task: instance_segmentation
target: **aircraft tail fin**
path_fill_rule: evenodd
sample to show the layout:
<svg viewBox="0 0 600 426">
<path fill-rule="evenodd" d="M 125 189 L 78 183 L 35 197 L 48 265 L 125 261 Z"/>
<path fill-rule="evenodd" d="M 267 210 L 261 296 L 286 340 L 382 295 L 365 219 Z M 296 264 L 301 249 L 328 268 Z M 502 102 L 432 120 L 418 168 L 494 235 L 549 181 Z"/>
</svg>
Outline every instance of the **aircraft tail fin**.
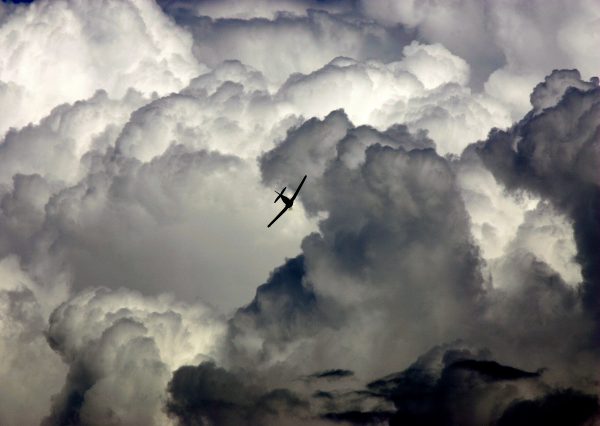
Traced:
<svg viewBox="0 0 600 426">
<path fill-rule="evenodd" d="M 285 186 L 280 193 L 276 191 L 275 191 L 278 195 L 274 202 L 275 203 L 279 200 L 284 193 L 286 188 Z"/>
</svg>

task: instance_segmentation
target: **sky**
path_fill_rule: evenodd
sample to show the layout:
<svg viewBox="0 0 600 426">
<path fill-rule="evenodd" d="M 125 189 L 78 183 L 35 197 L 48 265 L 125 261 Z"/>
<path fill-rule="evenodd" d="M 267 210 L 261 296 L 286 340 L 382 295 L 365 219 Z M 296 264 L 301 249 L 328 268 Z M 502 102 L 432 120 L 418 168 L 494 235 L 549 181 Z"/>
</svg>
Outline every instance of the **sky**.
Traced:
<svg viewBox="0 0 600 426">
<path fill-rule="evenodd" d="M 600 425 L 600 64 L 600 4 L 594 0 L 447 0 L 277 0 L 40 0 L 0 3 L 0 367 L 0 425 L 255 425 Z M 307 179 L 294 206 L 270 228 L 265 227 L 284 205 L 273 203 L 278 189 L 294 190 L 306 173 Z"/>
</svg>

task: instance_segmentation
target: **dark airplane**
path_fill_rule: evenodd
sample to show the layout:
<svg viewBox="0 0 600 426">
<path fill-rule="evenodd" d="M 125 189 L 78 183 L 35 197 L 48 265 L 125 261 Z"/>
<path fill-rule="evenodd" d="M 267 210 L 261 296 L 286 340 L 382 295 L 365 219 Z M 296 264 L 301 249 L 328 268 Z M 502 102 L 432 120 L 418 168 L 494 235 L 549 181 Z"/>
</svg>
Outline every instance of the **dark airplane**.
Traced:
<svg viewBox="0 0 600 426">
<path fill-rule="evenodd" d="M 274 202 L 276 203 L 280 198 L 284 202 L 285 206 L 283 210 L 268 224 L 268 228 L 281 216 L 289 209 L 292 208 L 294 202 L 307 176 L 305 175 L 291 198 L 286 197 L 284 194 L 286 187 L 283 188 L 281 192 L 275 191 L 278 195 Z"/>
</svg>

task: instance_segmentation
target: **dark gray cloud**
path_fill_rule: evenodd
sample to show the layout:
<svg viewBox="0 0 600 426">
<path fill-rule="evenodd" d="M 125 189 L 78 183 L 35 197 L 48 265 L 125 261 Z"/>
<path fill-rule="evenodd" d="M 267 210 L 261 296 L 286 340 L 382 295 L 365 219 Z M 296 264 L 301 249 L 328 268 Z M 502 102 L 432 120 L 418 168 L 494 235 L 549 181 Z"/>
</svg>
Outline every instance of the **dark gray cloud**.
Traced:
<svg viewBox="0 0 600 426">
<path fill-rule="evenodd" d="M 433 343 L 438 332 L 453 339 L 463 335 L 481 306 L 484 291 L 478 265 L 478 253 L 469 236 L 467 215 L 455 185 L 453 173 L 448 163 L 431 148 L 432 142 L 421 134 L 414 136 L 400 125 L 383 132 L 365 126 L 354 128 L 342 111 L 335 111 L 323 120 L 312 119 L 289 132 L 287 138 L 260 159 L 263 178 L 267 185 L 293 181 L 304 172 L 309 175 L 301 201 L 311 214 L 322 212 L 327 216 L 319 223 L 319 232 L 304 238 L 302 257 L 291 260 L 273 274 L 269 282 L 260 288 L 254 301 L 247 307 L 239 310 L 230 323 L 232 353 L 236 360 L 243 353 L 266 368 L 281 356 L 312 358 L 318 351 L 323 363 L 348 362 L 344 366 L 363 373 L 383 370 L 399 362 L 394 355 L 399 345 L 410 344 L 413 357 Z M 346 345 L 353 347 L 356 353 L 338 353 Z M 379 336 L 369 347 L 368 336 L 373 333 Z M 340 343 L 333 345 L 327 342 L 334 334 Z M 289 352 L 301 340 L 305 341 L 297 351 Z M 257 348 L 254 339 L 262 342 Z M 362 357 L 372 357 L 369 363 Z M 302 370 L 310 368 L 310 362 Z"/>
<path fill-rule="evenodd" d="M 557 390 L 543 397 L 533 400 L 517 401 L 507 408 L 497 423 L 499 426 L 512 425 L 518 426 L 523 425 L 537 424 L 574 426 L 586 424 L 598 420 L 599 412 L 598 398 L 593 395 L 584 394 L 580 392 L 569 389 L 564 390 Z"/>
<path fill-rule="evenodd" d="M 228 343 L 230 347 L 230 357 L 236 360 L 235 363 L 241 363 L 254 354 L 248 354 L 249 348 L 245 348 L 245 340 L 243 336 L 257 332 L 263 335 L 269 336 L 274 345 L 282 345 L 308 333 L 318 331 L 328 317 L 317 303 L 316 296 L 310 284 L 305 281 L 305 261 L 304 256 L 299 256 L 288 261 L 273 272 L 268 282 L 258 287 L 256 291 L 256 295 L 250 304 L 238 310 L 236 314 L 230 321 Z M 263 345 L 258 355 L 260 359 L 268 359 L 270 351 L 270 342 L 266 341 Z"/>
<path fill-rule="evenodd" d="M 177 418 L 181 425 L 266 425 L 289 424 L 290 418 L 296 418 L 299 424 L 302 418 L 308 415 L 307 403 L 287 389 L 266 390 L 258 384 L 253 382 L 252 374 L 243 372 L 235 373 L 216 366 L 214 363 L 206 362 L 195 367 L 189 366 L 182 367 L 175 372 L 168 386 L 169 398 L 166 407 L 169 414 Z"/>
<path fill-rule="evenodd" d="M 425 132 L 419 132 L 415 135 L 411 134 L 404 125 L 395 125 L 383 132 L 377 130 L 369 126 L 354 127 L 343 110 L 336 110 L 327 115 L 323 120 L 315 118 L 306 121 L 299 126 L 289 129 L 286 137 L 283 141 L 260 157 L 260 162 L 263 181 L 267 185 L 281 185 L 286 182 L 292 182 L 304 174 L 310 175 L 312 191 L 304 195 L 302 201 L 308 212 L 314 214 L 327 209 L 327 200 L 320 199 L 323 195 L 322 180 L 326 170 L 332 168 L 332 163 L 336 160 L 353 169 L 362 165 L 365 160 L 367 147 L 376 144 L 409 150 L 420 148 L 434 148 L 435 144 L 427 137 Z"/>
<path fill-rule="evenodd" d="M 494 361 L 465 359 L 456 361 L 450 364 L 448 368 L 455 370 L 462 370 L 471 371 L 477 373 L 485 379 L 490 381 L 511 380 L 540 377 L 540 372 L 528 372 L 511 367 L 502 365 Z"/>
<path fill-rule="evenodd" d="M 339 369 L 333 369 L 331 370 L 327 370 L 320 372 L 314 373 L 307 378 L 322 379 L 336 379 L 348 377 L 355 375 L 351 370 Z"/>
<path fill-rule="evenodd" d="M 577 252 L 577 260 L 580 265 L 584 281 L 582 289 L 585 304 L 599 319 L 600 307 L 598 303 L 600 292 L 600 182 L 598 175 L 600 164 L 600 93 L 597 78 L 590 83 L 580 81 L 578 72 L 568 71 L 556 71 L 537 87 L 531 97 L 536 109 L 508 131 L 493 131 L 488 140 L 480 143 L 474 148 L 497 179 L 510 191 L 528 191 L 552 202 L 556 207 L 572 219 Z"/>
<path fill-rule="evenodd" d="M 428 424 L 447 425 L 510 424 L 524 424 L 528 421 L 545 421 L 549 424 L 582 424 L 598 418 L 600 407 L 596 396 L 574 391 L 549 388 L 544 382 L 540 372 L 530 372 L 485 359 L 490 355 L 483 352 L 475 353 L 463 348 L 450 349 L 438 347 L 425 354 L 405 370 L 369 383 L 366 388 L 371 393 L 394 403 L 395 411 L 387 413 L 385 419 L 392 425 L 423 425 Z M 356 424 L 365 424 L 355 412 L 340 412 L 335 414 L 339 419 L 354 418 Z M 360 412 L 363 419 L 368 419 L 369 415 L 382 416 L 381 412 Z M 441 362 L 440 368 L 432 361 Z"/>
<path fill-rule="evenodd" d="M 547 424 L 583 425 L 598 419 L 600 407 L 596 396 L 568 388 L 555 388 L 545 382 L 542 371 L 532 372 L 499 363 L 491 359 L 489 351 L 471 349 L 459 343 L 435 347 L 423 354 L 406 369 L 367 383 L 362 387 L 352 386 L 330 391 L 317 390 L 311 393 L 309 387 L 293 391 L 288 388 L 269 388 L 265 383 L 266 377 L 256 376 L 256 371 L 250 370 L 229 371 L 210 362 L 178 369 L 169 384 L 168 412 L 183 425 L 202 424 L 228 425 L 233 424 L 299 424 L 303 421 L 312 424 L 347 424 L 432 425 L 527 424 L 532 421 Z"/>
</svg>

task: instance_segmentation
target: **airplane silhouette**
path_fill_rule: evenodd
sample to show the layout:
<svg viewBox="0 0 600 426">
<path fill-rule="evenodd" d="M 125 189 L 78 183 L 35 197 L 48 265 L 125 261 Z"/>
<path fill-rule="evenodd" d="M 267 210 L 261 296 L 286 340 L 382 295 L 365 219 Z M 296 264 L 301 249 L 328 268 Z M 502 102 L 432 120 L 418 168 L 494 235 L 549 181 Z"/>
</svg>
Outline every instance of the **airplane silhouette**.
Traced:
<svg viewBox="0 0 600 426">
<path fill-rule="evenodd" d="M 269 227 L 280 217 L 289 209 L 292 208 L 294 201 L 298 194 L 303 184 L 306 179 L 307 175 L 305 175 L 291 198 L 286 197 L 284 194 L 286 187 L 285 187 L 279 192 L 275 191 L 278 195 L 274 202 L 276 203 L 280 198 L 284 202 L 285 206 L 283 210 L 269 223 L 267 227 Z"/>
</svg>

